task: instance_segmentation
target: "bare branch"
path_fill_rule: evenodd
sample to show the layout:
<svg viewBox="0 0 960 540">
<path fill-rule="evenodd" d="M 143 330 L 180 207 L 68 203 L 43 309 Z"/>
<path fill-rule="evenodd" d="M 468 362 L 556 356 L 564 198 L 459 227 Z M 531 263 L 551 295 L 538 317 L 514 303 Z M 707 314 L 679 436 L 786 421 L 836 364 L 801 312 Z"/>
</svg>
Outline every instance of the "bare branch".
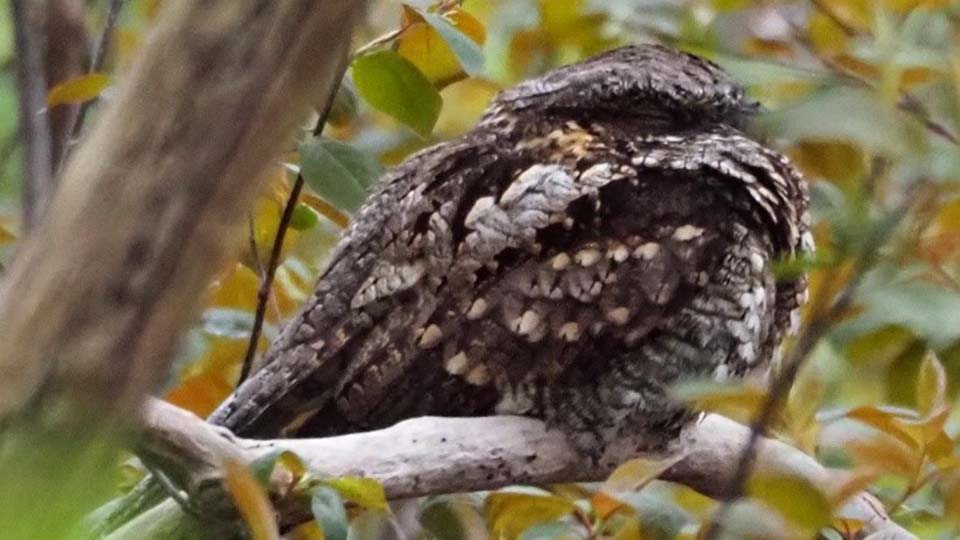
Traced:
<svg viewBox="0 0 960 540">
<path fill-rule="evenodd" d="M 445 418 L 425 417 L 408 420 L 383 430 L 318 439 L 253 440 L 237 438 L 187 412 L 163 402 L 151 400 L 144 411 L 145 425 L 139 453 L 147 460 L 161 462 L 164 469 L 191 492 L 205 492 L 220 478 L 220 465 L 224 458 L 251 460 L 279 449 L 295 452 L 312 470 L 335 476 L 354 475 L 371 477 L 381 482 L 390 498 L 403 498 L 430 494 L 491 489 L 511 484 L 544 484 L 575 481 L 594 481 L 604 479 L 618 463 L 637 456 L 636 448 L 643 446 L 643 440 L 626 438 L 610 449 L 596 462 L 580 457 L 560 432 L 547 429 L 541 421 L 519 417 Z M 656 459 L 685 456 L 664 474 L 663 479 L 682 483 L 709 496 L 718 496 L 736 473 L 738 458 L 751 435 L 750 428 L 716 415 L 708 415 L 688 427 L 669 448 L 646 455 Z M 787 444 L 762 437 L 756 443 L 756 465 L 764 471 L 800 476 L 825 489 L 831 485 L 835 478 L 814 459 Z M 842 514 L 865 522 L 868 533 L 883 533 L 888 540 L 915 538 L 890 520 L 873 497 L 862 493 L 847 504 Z M 281 522 L 308 515 L 306 508 L 284 507 Z M 207 496 L 202 499 L 227 505 L 228 498 Z"/>
<path fill-rule="evenodd" d="M 125 0 L 110 0 L 106 17 L 99 39 L 94 49 L 88 73 L 93 73 L 102 70 L 105 59 L 111 45 L 118 16 Z M 82 103 L 70 126 L 62 154 L 57 167 L 58 171 L 62 170 L 65 163 L 69 156 L 73 146 L 79 138 L 82 131 L 85 118 L 89 110 L 97 100 L 90 100 Z"/>
<path fill-rule="evenodd" d="M 295 209 L 298 203 L 305 182 L 302 173 L 298 173 L 290 192 L 281 215 L 268 262 L 265 271 L 261 273 L 261 282 L 258 291 L 257 304 L 252 329 L 237 385 L 238 386 L 249 376 L 253 367 L 255 357 L 276 271 L 279 265 L 283 244 Z M 326 122 L 335 99 L 337 90 L 347 68 L 349 56 L 349 43 L 344 43 L 338 68 L 335 86 L 329 95 L 313 129 L 313 134 L 318 136 L 323 132 Z"/>
<path fill-rule="evenodd" d="M 43 3 L 45 8 L 43 16 L 44 32 L 47 37 L 44 58 L 45 71 L 48 90 L 68 80 L 81 76 L 87 71 L 90 61 L 90 38 L 86 26 L 86 9 L 84 0 L 47 0 Z M 66 150 L 70 128 L 74 123 L 80 108 L 78 103 L 62 103 L 51 108 L 48 112 L 51 140 L 51 166 L 54 171 L 53 184 L 50 188 L 55 189 L 57 179 L 56 172 Z"/>
<path fill-rule="evenodd" d="M 42 64 L 44 39 L 40 32 L 41 26 L 36 23 L 30 12 L 30 2 L 26 0 L 11 0 L 10 4 L 15 36 L 17 88 L 18 86 L 20 131 L 24 144 L 23 192 L 24 231 L 33 228 L 47 205 L 52 194 L 51 142 L 45 102 L 47 84 Z"/>
</svg>

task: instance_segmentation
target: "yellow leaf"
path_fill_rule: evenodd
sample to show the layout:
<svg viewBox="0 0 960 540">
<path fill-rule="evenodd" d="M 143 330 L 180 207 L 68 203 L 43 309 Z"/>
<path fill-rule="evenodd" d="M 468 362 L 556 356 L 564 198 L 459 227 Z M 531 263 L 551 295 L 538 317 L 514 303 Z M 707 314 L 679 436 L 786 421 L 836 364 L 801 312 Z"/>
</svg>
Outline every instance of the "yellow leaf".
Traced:
<svg viewBox="0 0 960 540">
<path fill-rule="evenodd" d="M 631 459 L 617 467 L 604 483 L 602 490 L 609 493 L 636 491 L 642 488 L 661 475 L 671 467 L 686 457 L 686 453 L 669 459 L 661 460 L 653 460 L 642 458 Z"/>
<path fill-rule="evenodd" d="M 786 409 L 791 434 L 795 440 L 802 443 L 802 449 L 806 451 L 812 451 L 815 444 L 815 437 L 817 431 L 816 413 L 820 405 L 824 390 L 824 385 L 819 373 L 813 364 L 808 364 L 799 374 L 789 393 Z"/>
<path fill-rule="evenodd" d="M 0 246 L 7 244 L 16 240 L 17 236 L 10 229 L 6 219 L 4 218 L 0 218 Z"/>
<path fill-rule="evenodd" d="M 259 483 L 245 465 L 233 459 L 229 459 L 224 462 L 224 485 L 231 496 L 244 522 L 252 540 L 279 540 L 280 536 L 273 508 L 267 495 Z"/>
<path fill-rule="evenodd" d="M 461 135 L 474 126 L 480 119 L 489 103 L 500 88 L 495 84 L 485 80 L 474 78 L 470 78 L 451 84 L 442 90 L 441 95 L 445 103 L 453 103 L 457 105 L 442 108 L 433 132 L 440 138 L 451 138 Z"/>
<path fill-rule="evenodd" d="M 343 499 L 367 509 L 386 511 L 388 506 L 383 486 L 374 479 L 368 478 L 347 476 L 326 480 L 325 483 L 337 491 Z"/>
<path fill-rule="evenodd" d="M 324 540 L 324 534 L 322 528 L 314 521 L 310 521 L 297 526 L 284 537 L 288 540 Z"/>
<path fill-rule="evenodd" d="M 303 193 L 300 199 L 302 203 L 310 207 L 342 229 L 348 227 L 350 219 L 348 215 L 342 212 L 338 209 L 321 198 L 311 194 Z"/>
<path fill-rule="evenodd" d="M 780 513 L 782 517 L 806 533 L 812 534 L 829 523 L 832 512 L 831 506 L 825 494 L 806 479 L 798 476 L 755 474 L 749 479 L 749 494 Z"/>
<path fill-rule="evenodd" d="M 838 532 L 839 532 L 844 540 L 860 538 L 860 533 L 866 524 L 864 522 L 856 519 L 837 517 L 832 520 L 831 526 Z"/>
<path fill-rule="evenodd" d="M 553 521 L 570 514 L 576 509 L 572 502 L 556 496 L 543 496 L 523 493 L 499 492 L 488 496 L 484 505 L 484 512 L 492 538 L 496 540 L 516 540 L 524 531 L 532 526 Z"/>
<path fill-rule="evenodd" d="M 435 28 L 425 21 L 422 16 L 409 6 L 403 5 L 403 23 L 405 30 L 396 42 L 396 51 L 410 61 L 438 88 L 442 88 L 465 77 L 461 64 L 448 44 Z M 485 41 L 485 31 L 482 24 L 464 10 L 455 9 L 443 15 L 445 19 L 478 45 Z"/>
<path fill-rule="evenodd" d="M 674 398 L 699 410 L 715 412 L 744 423 L 750 423 L 766 400 L 766 388 L 754 382 L 723 383 L 714 381 L 693 380 L 679 383 L 672 390 Z"/>
<path fill-rule="evenodd" d="M 794 148 L 791 155 L 803 171 L 812 176 L 826 178 L 832 183 L 853 188 L 855 182 L 861 182 L 868 166 L 868 160 L 862 148 L 847 141 L 803 141 Z"/>
<path fill-rule="evenodd" d="M 214 307 L 236 309 L 253 312 L 256 308 L 260 279 L 254 271 L 245 265 L 236 263 L 230 271 L 211 284 L 207 306 Z"/>
<path fill-rule="evenodd" d="M 850 498 L 863 491 L 873 483 L 880 474 L 874 469 L 862 469 L 850 473 L 845 476 L 841 482 L 833 486 L 829 494 L 829 501 L 831 506 L 835 508 L 840 506 Z"/>
<path fill-rule="evenodd" d="M 945 408 L 947 404 L 946 398 L 947 384 L 946 374 L 943 366 L 933 351 L 928 351 L 922 362 L 918 376 L 916 393 L 917 397 L 917 408 L 919 413 L 925 417 L 931 416 L 936 412 Z"/>
<path fill-rule="evenodd" d="M 918 474 L 922 458 L 922 453 L 901 443 L 897 440 L 889 437 L 878 436 L 867 439 L 856 439 L 849 442 L 846 449 L 857 463 L 912 481 Z"/>
<path fill-rule="evenodd" d="M 908 423 L 906 418 L 896 411 L 883 409 L 876 407 L 864 406 L 852 409 L 844 415 L 848 418 L 856 420 L 871 426 L 886 434 L 891 436 L 902 442 L 912 449 L 916 450 L 920 448 L 923 438 L 922 429 L 917 425 Z"/>
<path fill-rule="evenodd" d="M 50 89 L 47 95 L 47 106 L 52 107 L 63 104 L 80 103 L 97 97 L 110 83 L 110 77 L 103 73 L 90 73 L 61 82 Z"/>
</svg>

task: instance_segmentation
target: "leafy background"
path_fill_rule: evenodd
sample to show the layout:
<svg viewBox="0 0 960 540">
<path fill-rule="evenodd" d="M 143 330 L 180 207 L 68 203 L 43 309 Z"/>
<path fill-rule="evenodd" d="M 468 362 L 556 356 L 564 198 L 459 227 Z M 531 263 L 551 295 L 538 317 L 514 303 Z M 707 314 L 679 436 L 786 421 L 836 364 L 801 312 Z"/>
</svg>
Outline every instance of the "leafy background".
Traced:
<svg viewBox="0 0 960 540">
<path fill-rule="evenodd" d="M 955 447 L 960 428 L 955 381 L 960 380 L 960 162 L 956 135 L 960 121 L 960 2 L 944 0 L 686 0 L 531 0 L 412 2 L 378 0 L 356 39 L 349 68 L 321 137 L 309 134 L 316 119 L 305 119 L 301 142 L 273 167 L 268 186 L 249 215 L 249 226 L 236 240 L 238 256 L 209 285 L 202 315 L 186 334 L 163 393 L 171 402 L 205 416 L 231 391 L 239 376 L 283 209 L 299 172 L 307 183 L 284 238 L 257 348 L 262 353 L 283 323 L 307 300 L 329 249 L 382 170 L 420 148 L 465 133 L 499 88 L 625 43 L 657 40 L 712 58 L 733 73 L 767 108 L 750 129 L 784 150 L 810 179 L 818 253 L 802 265 L 811 272 L 812 292 L 805 318 L 826 320 L 828 328 L 797 377 L 770 430 L 829 466 L 849 471 L 845 492 L 825 493 L 794 478 L 751 478 L 748 501 L 733 508 L 726 535 L 757 538 L 855 538 L 862 524 L 841 510 L 843 497 L 865 486 L 877 494 L 897 521 L 923 538 L 954 538 L 960 531 L 960 460 Z M 375 483 L 353 479 L 326 482 L 312 492 L 317 521 L 294 532 L 296 538 L 360 538 L 394 534 L 397 528 L 428 539 L 695 538 L 716 503 L 684 488 L 651 480 L 665 464 L 633 460 L 602 485 L 569 485 L 434 497 L 390 509 Z M 18 239 L 20 163 L 9 12 L 0 13 L 0 263 L 11 258 Z M 160 5 L 159 0 L 129 0 L 124 7 L 104 72 L 56 83 L 48 97 L 49 107 L 110 98 L 110 83 L 132 62 Z M 731 386 L 692 380 L 676 390 L 679 398 L 748 422 L 766 395 L 756 382 Z M 233 492 L 256 539 L 258 520 L 268 519 L 253 484 L 234 472 Z M 88 2 L 85 18 L 90 29 L 102 28 L 107 2 Z M 134 460 L 117 469 L 119 492 L 142 473 Z M 852 293 L 852 303 L 840 313 L 827 313 L 830 298 Z M 268 464 L 299 470 L 294 456 Z"/>
</svg>

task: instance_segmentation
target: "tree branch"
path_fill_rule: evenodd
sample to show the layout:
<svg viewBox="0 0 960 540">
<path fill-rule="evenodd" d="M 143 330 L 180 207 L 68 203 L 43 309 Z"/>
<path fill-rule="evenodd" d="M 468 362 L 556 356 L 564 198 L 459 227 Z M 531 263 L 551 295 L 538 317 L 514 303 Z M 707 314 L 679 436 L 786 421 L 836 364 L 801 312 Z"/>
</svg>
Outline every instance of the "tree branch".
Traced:
<svg viewBox="0 0 960 540">
<path fill-rule="evenodd" d="M 143 437 L 138 452 L 144 460 L 157 464 L 192 494 L 204 494 L 200 504 L 221 505 L 212 514 L 221 516 L 230 498 L 210 496 L 210 488 L 219 484 L 222 460 L 229 458 L 249 461 L 277 450 L 288 450 L 299 456 L 310 469 L 334 476 L 353 475 L 371 477 L 382 483 L 389 498 L 402 498 L 432 494 L 492 489 L 511 484 L 537 484 L 603 480 L 617 464 L 639 455 L 634 449 L 644 445 L 640 439 L 623 439 L 596 462 L 580 457 L 560 432 L 547 429 L 541 421 L 519 417 L 447 418 L 425 417 L 408 420 L 387 429 L 320 439 L 250 440 L 235 437 L 188 412 L 161 401 L 151 400 L 145 408 Z M 710 496 L 719 496 L 736 473 L 738 459 L 751 434 L 750 428 L 716 415 L 708 415 L 687 427 L 676 441 L 661 452 L 649 452 L 646 456 L 659 459 L 683 455 L 682 459 L 661 477 L 665 480 L 679 482 Z M 812 458 L 783 442 L 762 438 L 757 442 L 755 463 L 762 471 L 801 476 L 826 490 L 835 482 L 833 475 Z M 869 534 L 882 534 L 885 540 L 911 539 L 915 537 L 890 520 L 879 503 L 868 494 L 860 494 L 847 503 L 843 515 L 863 521 Z M 283 507 L 280 521 L 288 524 L 309 515 L 306 508 Z"/>
<path fill-rule="evenodd" d="M 11 0 L 10 4 L 15 36 L 17 86 L 19 102 L 19 124 L 24 143 L 23 196 L 23 224 L 25 231 L 33 228 L 47 205 L 52 194 L 51 140 L 46 111 L 46 81 L 42 62 L 45 39 L 40 33 L 41 27 L 30 14 L 30 2 L 26 0 Z"/>
<path fill-rule="evenodd" d="M 125 0 L 110 0 L 102 31 L 93 51 L 88 73 L 94 73 L 102 70 L 107 54 L 110 49 L 113 38 L 115 26 Z M 78 140 L 82 131 L 86 115 L 97 100 L 93 99 L 81 104 L 77 113 L 73 118 L 65 135 L 64 147 L 60 159 L 57 163 L 57 171 L 62 170 L 66 161 L 69 157 L 73 146 Z"/>
<path fill-rule="evenodd" d="M 333 85 L 341 45 L 348 42 L 366 3 L 358 0 L 168 0 L 137 59 L 116 86 L 116 92 L 65 167 L 45 218 L 20 246 L 0 290 L 0 436 L 0 499 L 0 527 L 8 538 L 62 537 L 51 529 L 65 527 L 95 499 L 79 499 L 62 488 L 65 483 L 88 493 L 110 481 L 100 469 L 113 461 L 122 444 L 119 436 L 134 425 L 130 414 L 166 373 L 183 326 L 192 320 L 213 273 L 238 246 L 242 225 L 269 167 L 288 146 L 310 106 L 326 97 Z M 42 516 L 43 523 L 27 517 L 36 500 L 71 510 Z M 28 470 L 45 470 L 45 475 L 25 475 Z M 25 107 L 31 119 L 36 109 Z"/>
<path fill-rule="evenodd" d="M 265 269 L 261 276 L 261 281 L 258 291 L 254 321 L 237 384 L 238 388 L 248 377 L 254 365 L 254 361 L 277 269 L 279 265 L 283 246 L 290 223 L 305 183 L 302 173 L 298 173 L 292 186 L 280 218 L 269 258 Z M 321 135 L 324 129 L 338 90 L 348 65 L 350 43 L 346 42 L 342 45 L 342 50 L 335 77 L 334 86 L 329 95 L 312 131 L 315 136 Z"/>
</svg>

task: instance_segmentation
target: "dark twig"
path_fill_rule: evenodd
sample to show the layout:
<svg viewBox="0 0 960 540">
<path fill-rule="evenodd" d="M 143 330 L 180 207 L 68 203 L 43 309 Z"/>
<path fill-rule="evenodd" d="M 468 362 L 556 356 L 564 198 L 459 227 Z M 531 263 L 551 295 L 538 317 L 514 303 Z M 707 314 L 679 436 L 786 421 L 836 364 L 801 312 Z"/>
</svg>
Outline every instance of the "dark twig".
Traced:
<svg viewBox="0 0 960 540">
<path fill-rule="evenodd" d="M 785 17 L 781 18 L 790 26 L 793 36 L 797 43 L 824 67 L 845 81 L 858 85 L 871 91 L 876 91 L 876 86 L 870 81 L 833 60 L 822 55 L 804 33 L 803 29 Z M 933 118 L 922 102 L 908 92 L 902 92 L 896 104 L 897 108 L 921 122 L 929 132 L 955 145 L 960 145 L 960 138 L 951 129 L 941 122 Z M 819 2 L 812 0 L 814 4 L 820 6 Z M 842 24 L 838 20 L 834 19 L 837 24 Z M 824 13 L 833 13 L 828 10 Z"/>
<path fill-rule="evenodd" d="M 117 19 L 125 0 L 110 0 L 104 27 L 94 50 L 88 74 L 101 71 L 112 42 Z M 96 98 L 82 103 L 78 112 L 69 130 L 69 136 L 60 162 L 57 168 L 58 173 L 63 168 L 73 146 L 80 136 L 86 115 L 90 107 L 95 103 Z"/>
<path fill-rule="evenodd" d="M 31 230 L 36 224 L 51 195 L 52 171 L 50 162 L 51 142 L 45 107 L 46 85 L 44 69 L 41 62 L 44 39 L 38 32 L 37 25 L 32 24 L 27 0 L 10 0 L 15 39 L 17 86 L 18 86 L 20 131 L 24 146 L 23 197 L 24 230 Z"/>
<path fill-rule="evenodd" d="M 261 334 L 272 286 L 278 266 L 284 240 L 300 195 L 304 185 L 304 178 L 299 172 L 290 192 L 281 216 L 268 261 L 258 292 L 257 304 L 254 321 L 248 345 L 237 384 L 238 386 L 250 375 L 259 340 Z M 337 82 L 332 89 L 313 129 L 313 134 L 318 136 L 322 133 L 331 110 L 341 81 L 348 65 L 349 56 L 349 50 L 345 48 L 338 70 Z"/>
<path fill-rule="evenodd" d="M 255 218 L 251 212 L 248 219 L 248 236 L 251 253 L 251 256 L 256 267 L 257 273 L 261 280 L 264 280 L 265 272 L 256 239 Z"/>
<path fill-rule="evenodd" d="M 714 540 L 720 537 L 725 520 L 733 502 L 742 497 L 756 456 L 757 445 L 774 419 L 805 361 L 815 346 L 852 304 L 855 294 L 867 271 L 875 264 L 880 249 L 893 233 L 916 201 L 915 193 L 911 190 L 902 201 L 873 232 L 867 239 L 854 262 L 851 277 L 833 301 L 829 303 L 830 288 L 821 288 L 817 297 L 812 302 L 815 312 L 781 365 L 781 371 L 774 379 L 760 410 L 752 422 L 750 436 L 746 446 L 741 453 L 734 473 L 726 490 L 724 501 L 714 514 L 703 537 L 707 540 Z"/>
</svg>

